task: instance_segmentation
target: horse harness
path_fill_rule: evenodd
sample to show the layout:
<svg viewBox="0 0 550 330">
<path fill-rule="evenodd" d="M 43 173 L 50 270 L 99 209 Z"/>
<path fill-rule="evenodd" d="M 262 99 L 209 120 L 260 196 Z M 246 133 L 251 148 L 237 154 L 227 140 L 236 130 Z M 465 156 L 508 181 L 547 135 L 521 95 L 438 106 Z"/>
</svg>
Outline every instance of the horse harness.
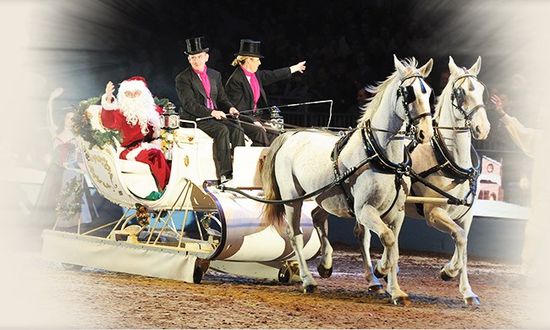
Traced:
<svg viewBox="0 0 550 330">
<path fill-rule="evenodd" d="M 405 160 L 401 163 L 395 163 L 391 161 L 385 156 L 383 151 L 373 134 L 373 130 L 389 133 L 393 133 L 386 130 L 371 128 L 369 119 L 361 130 L 361 133 L 364 149 L 367 156 L 365 164 L 370 163 L 373 170 L 380 173 L 395 175 L 395 179 L 396 195 L 391 205 L 381 216 L 382 219 L 392 210 L 397 200 L 400 188 L 403 186 L 403 175 L 409 175 L 411 168 L 411 160 L 409 151 L 404 153 Z M 428 92 L 423 82 L 423 76 L 417 74 L 413 74 L 401 80 L 397 91 L 395 103 L 397 107 L 397 99 L 401 98 L 403 107 L 407 117 L 406 135 L 415 135 L 415 124 L 424 117 L 431 116 L 430 112 L 418 114 L 414 117 L 409 110 L 409 104 L 413 103 L 416 99 L 414 89 L 411 85 L 407 86 L 403 86 L 404 82 L 410 79 L 419 79 L 422 94 Z M 356 217 L 353 208 L 353 198 L 344 186 L 344 181 L 338 167 L 338 156 L 356 130 L 352 130 L 335 144 L 331 156 L 335 181 L 345 196 L 349 215 Z M 416 146 L 416 140 L 412 139 L 410 150 Z M 355 167 L 357 170 L 364 165 Z"/>
<path fill-rule="evenodd" d="M 447 198 L 449 204 L 458 205 L 463 205 L 468 207 L 466 211 L 459 217 L 453 220 L 457 221 L 463 217 L 473 206 L 473 199 L 477 193 L 477 180 L 480 174 L 480 165 L 479 156 L 473 145 L 471 148 L 474 155 L 474 160 L 471 168 L 464 168 L 458 165 L 452 158 L 450 151 L 446 146 L 441 133 L 441 129 L 451 129 L 462 132 L 469 132 L 469 128 L 465 127 L 456 128 L 440 127 L 434 125 L 434 136 L 431 141 L 432 147 L 437 164 L 429 169 L 417 174 L 413 171 L 411 171 L 413 182 L 421 182 L 426 186 Z M 461 184 L 468 181 L 470 189 L 464 198 L 460 199 L 445 192 L 439 188 L 429 183 L 425 178 L 439 171 L 442 172 L 444 177 L 451 178 L 456 185 Z M 417 212 L 424 217 L 422 204 L 416 204 Z M 411 194 L 416 195 L 414 191 L 411 186 Z M 471 202 L 467 202 L 470 196 L 473 196 Z"/>
<path fill-rule="evenodd" d="M 442 129 L 452 130 L 460 133 L 465 132 L 469 132 L 471 128 L 471 119 L 478 110 L 485 107 L 483 103 L 474 106 L 470 111 L 465 111 L 464 106 L 466 91 L 461 87 L 456 87 L 457 82 L 463 79 L 471 78 L 475 79 L 485 87 L 485 93 L 487 93 L 487 89 L 484 83 L 479 80 L 476 75 L 467 73 L 455 79 L 452 84 L 452 92 L 451 96 L 452 106 L 459 111 L 465 121 L 464 127 L 449 127 L 439 126 L 434 118 L 434 136 L 431 141 L 432 146 L 437 163 L 437 165 L 429 169 L 418 174 L 412 172 L 413 176 L 412 178 L 413 182 L 418 181 L 444 196 L 448 199 L 449 204 L 468 206 L 467 210 L 459 217 L 455 221 L 461 219 L 471 208 L 474 203 L 466 200 L 471 196 L 475 196 L 477 192 L 477 182 L 480 172 L 480 165 L 479 156 L 476 150 L 472 147 L 475 158 L 472 167 L 468 168 L 462 168 L 452 160 L 450 152 L 446 146 L 441 133 Z M 455 184 L 461 184 L 468 181 L 471 189 L 463 199 L 459 199 L 447 193 L 436 187 L 432 187 L 424 178 L 439 171 L 441 171 L 445 177 L 453 179 Z M 416 204 L 417 210 L 420 215 L 424 216 L 423 209 L 421 204 Z M 411 194 L 416 195 L 412 187 L 411 188 Z M 470 84 L 470 90 L 474 90 L 474 86 Z"/>
<path fill-rule="evenodd" d="M 411 160 L 408 152 L 405 153 L 405 160 L 401 163 L 395 163 L 389 160 L 384 154 L 382 148 L 375 139 L 369 120 L 361 130 L 361 134 L 364 150 L 367 156 L 360 166 L 356 166 L 354 172 L 368 164 L 373 171 L 385 174 L 391 174 L 395 176 L 395 181 L 396 195 L 390 206 L 381 216 L 382 219 L 392 210 L 397 200 L 400 190 L 403 185 L 403 176 L 409 172 L 411 167 Z M 356 129 L 354 129 L 338 140 L 333 149 L 331 156 L 335 181 L 340 188 L 346 199 L 349 214 L 354 217 L 353 204 L 354 200 L 352 195 L 348 191 L 344 185 L 345 180 L 342 180 L 343 175 L 339 169 L 338 162 L 339 154 L 344 148 Z M 348 174 L 349 170 L 343 173 Z"/>
</svg>

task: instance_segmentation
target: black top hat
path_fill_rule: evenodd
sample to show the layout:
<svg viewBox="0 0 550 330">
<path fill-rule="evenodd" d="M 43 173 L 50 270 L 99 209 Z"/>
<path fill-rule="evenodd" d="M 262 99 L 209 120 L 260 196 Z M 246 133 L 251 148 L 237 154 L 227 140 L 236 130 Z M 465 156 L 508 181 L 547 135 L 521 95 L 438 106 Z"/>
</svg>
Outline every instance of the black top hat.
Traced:
<svg viewBox="0 0 550 330">
<path fill-rule="evenodd" d="M 206 47 L 205 37 L 201 36 L 200 37 L 190 38 L 191 39 L 186 39 L 186 49 L 185 54 L 190 55 L 198 54 L 199 53 L 204 52 L 208 52 L 210 48 Z"/>
<path fill-rule="evenodd" d="M 240 42 L 240 47 L 239 51 L 235 56 L 248 56 L 262 58 L 264 57 L 260 54 L 260 48 L 259 50 L 260 44 L 262 42 L 246 39 L 241 39 Z"/>
</svg>

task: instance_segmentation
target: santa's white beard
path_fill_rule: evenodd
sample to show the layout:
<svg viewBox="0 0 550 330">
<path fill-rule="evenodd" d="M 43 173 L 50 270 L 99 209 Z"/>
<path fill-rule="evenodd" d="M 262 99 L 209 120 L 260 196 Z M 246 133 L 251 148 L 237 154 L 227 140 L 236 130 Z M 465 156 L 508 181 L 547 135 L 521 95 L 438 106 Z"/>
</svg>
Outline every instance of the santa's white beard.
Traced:
<svg viewBox="0 0 550 330">
<path fill-rule="evenodd" d="M 156 110 L 156 106 L 153 98 L 149 92 L 149 95 L 142 92 L 141 96 L 133 98 L 126 97 L 124 94 L 118 96 L 118 101 L 120 108 L 120 110 L 125 117 L 128 124 L 133 125 L 140 124 L 141 132 L 145 135 L 149 134 L 148 124 L 152 126 L 154 130 L 153 134 L 154 138 L 159 136 L 160 124 L 160 118 L 159 114 Z"/>
</svg>

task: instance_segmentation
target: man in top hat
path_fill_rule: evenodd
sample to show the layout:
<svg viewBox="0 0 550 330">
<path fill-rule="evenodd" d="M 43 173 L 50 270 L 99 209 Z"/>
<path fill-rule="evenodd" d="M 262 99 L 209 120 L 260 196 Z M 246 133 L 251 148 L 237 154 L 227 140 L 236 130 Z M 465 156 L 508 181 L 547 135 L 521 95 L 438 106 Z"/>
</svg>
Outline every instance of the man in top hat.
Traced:
<svg viewBox="0 0 550 330">
<path fill-rule="evenodd" d="M 121 139 L 121 146 L 125 148 L 120 154 L 120 159 L 134 160 L 148 164 L 160 192 L 164 191 L 170 177 L 170 168 L 159 145 L 151 142 L 160 136 L 161 123 L 160 118 L 165 109 L 155 104 L 153 96 L 147 87 L 145 79 L 137 75 L 121 82 L 116 99 L 113 95 L 115 88 L 113 83 L 109 81 L 106 86 L 105 92 L 101 101 L 102 109 L 100 117 L 102 125 L 107 128 L 119 131 Z M 157 192 L 153 192 L 145 198 L 155 200 L 162 196 Z"/>
<path fill-rule="evenodd" d="M 226 83 L 226 89 L 229 99 L 238 109 L 245 110 L 252 110 L 252 116 L 241 115 L 241 119 L 245 133 L 252 139 L 254 145 L 265 146 L 269 146 L 279 133 L 278 131 L 262 124 L 261 120 L 270 120 L 269 111 L 256 111 L 256 109 L 268 107 L 267 96 L 263 87 L 284 79 L 289 79 L 293 73 L 298 72 L 303 73 L 306 68 L 305 61 L 300 62 L 292 66 L 274 70 L 258 70 L 263 57 L 260 53 L 260 41 L 256 41 L 247 39 L 241 39 L 240 44 L 239 52 L 235 54 L 236 58 L 233 60 L 232 65 L 237 67 Z"/>
<path fill-rule="evenodd" d="M 222 85 L 220 73 L 206 66 L 209 56 L 204 37 L 186 39 L 186 52 L 190 66 L 176 76 L 176 88 L 178 96 L 182 104 L 180 115 L 183 119 L 194 120 L 201 119 L 196 125 L 214 140 L 214 159 L 218 175 L 222 183 L 231 179 L 232 175 L 232 164 L 231 157 L 233 149 L 237 146 L 244 146 L 244 133 L 237 118 L 239 113 L 229 100 Z M 227 113 L 232 116 L 228 118 Z M 210 117 L 212 119 L 202 119 Z"/>
</svg>

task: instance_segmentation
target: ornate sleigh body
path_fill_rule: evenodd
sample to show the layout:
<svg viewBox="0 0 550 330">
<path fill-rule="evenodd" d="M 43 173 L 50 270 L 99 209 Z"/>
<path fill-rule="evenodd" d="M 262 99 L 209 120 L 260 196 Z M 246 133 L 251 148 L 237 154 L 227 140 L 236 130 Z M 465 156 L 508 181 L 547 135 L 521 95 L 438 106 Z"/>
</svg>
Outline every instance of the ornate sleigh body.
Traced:
<svg viewBox="0 0 550 330">
<path fill-rule="evenodd" d="M 67 267 L 91 267 L 115 271 L 198 283 L 209 268 L 224 272 L 250 277 L 273 279 L 288 282 L 297 275 L 294 255 L 283 226 L 266 225 L 262 219 L 262 204 L 227 191 L 222 191 L 206 184 L 206 180 L 217 179 L 212 154 L 212 140 L 195 126 L 191 128 L 178 128 L 175 133 L 176 137 L 169 155 L 172 161 L 171 177 L 164 193 L 160 199 L 153 201 L 142 198 L 157 188 L 147 164 L 119 159 L 120 148 L 115 144 L 109 144 L 99 147 L 80 139 L 85 168 L 91 182 L 101 195 L 124 209 L 122 217 L 107 224 L 94 227 L 84 232 L 78 225 L 74 232 L 60 231 L 55 228 L 43 232 L 43 253 L 46 258 L 63 263 Z M 261 195 L 258 167 L 258 162 L 265 148 L 257 147 L 237 147 L 234 156 L 234 178 L 229 185 L 249 190 L 250 194 Z M 321 243 L 311 221 L 311 212 L 315 206 L 313 201 L 307 201 L 304 205 L 302 212 L 306 259 L 316 257 Z M 98 118 L 101 106 L 90 106 L 87 111 L 93 128 L 101 129 Z"/>
</svg>

